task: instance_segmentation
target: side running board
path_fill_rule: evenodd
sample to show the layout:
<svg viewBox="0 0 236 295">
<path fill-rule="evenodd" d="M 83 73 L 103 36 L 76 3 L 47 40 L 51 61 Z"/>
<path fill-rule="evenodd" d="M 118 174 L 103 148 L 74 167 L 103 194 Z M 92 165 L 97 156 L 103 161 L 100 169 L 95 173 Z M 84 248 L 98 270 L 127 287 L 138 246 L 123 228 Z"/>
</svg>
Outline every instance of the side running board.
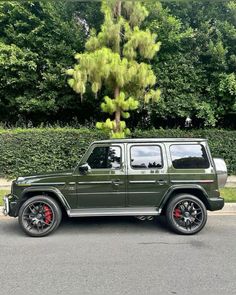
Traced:
<svg viewBox="0 0 236 295">
<path fill-rule="evenodd" d="M 67 210 L 67 213 L 69 217 L 86 217 L 107 216 L 140 216 L 138 215 L 147 216 L 152 216 L 160 215 L 162 210 L 155 207 L 136 208 L 132 208 L 128 207 L 126 208 L 99 208 L 79 209 L 75 209 Z"/>
</svg>

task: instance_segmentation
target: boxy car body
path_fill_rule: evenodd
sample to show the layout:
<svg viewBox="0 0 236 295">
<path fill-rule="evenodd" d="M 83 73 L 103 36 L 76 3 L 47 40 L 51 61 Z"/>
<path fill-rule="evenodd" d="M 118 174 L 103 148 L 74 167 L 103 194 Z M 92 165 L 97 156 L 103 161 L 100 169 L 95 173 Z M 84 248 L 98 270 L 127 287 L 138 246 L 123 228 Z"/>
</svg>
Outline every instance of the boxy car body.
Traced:
<svg viewBox="0 0 236 295">
<path fill-rule="evenodd" d="M 70 217 L 105 216 L 135 216 L 141 219 L 148 218 L 162 214 L 166 215 L 169 225 L 175 232 L 183 234 L 195 234 L 204 227 L 207 217 L 206 210 L 220 210 L 224 205 L 224 201 L 220 196 L 219 187 L 225 184 L 227 177 L 226 165 L 222 159 L 213 160 L 206 139 L 157 138 L 131 139 L 97 141 L 92 143 L 74 170 L 23 177 L 18 177 L 12 184 L 11 194 L 5 197 L 5 214 L 15 217 L 19 216 L 19 221 L 22 228 L 26 233 L 32 236 L 45 236 L 57 228 L 61 220 L 63 210 Z"/>
</svg>

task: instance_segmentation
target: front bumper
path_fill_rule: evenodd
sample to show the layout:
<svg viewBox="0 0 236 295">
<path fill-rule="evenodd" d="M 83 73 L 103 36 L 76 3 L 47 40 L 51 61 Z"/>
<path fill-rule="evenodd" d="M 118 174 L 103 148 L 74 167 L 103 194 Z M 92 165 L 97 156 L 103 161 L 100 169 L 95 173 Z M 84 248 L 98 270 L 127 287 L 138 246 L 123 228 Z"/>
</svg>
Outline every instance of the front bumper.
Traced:
<svg viewBox="0 0 236 295">
<path fill-rule="evenodd" d="M 6 217 L 9 213 L 10 205 L 9 204 L 9 195 L 8 195 L 3 198 L 4 204 L 3 213 Z"/>
<path fill-rule="evenodd" d="M 7 194 L 3 199 L 4 202 L 3 213 L 6 216 L 17 217 L 19 206 L 19 202 L 18 198 L 15 195 L 11 194 Z"/>
<path fill-rule="evenodd" d="M 224 206 L 224 199 L 220 197 L 215 197 L 217 198 L 209 198 L 208 200 L 209 206 L 209 210 L 212 211 L 221 210 Z"/>
</svg>

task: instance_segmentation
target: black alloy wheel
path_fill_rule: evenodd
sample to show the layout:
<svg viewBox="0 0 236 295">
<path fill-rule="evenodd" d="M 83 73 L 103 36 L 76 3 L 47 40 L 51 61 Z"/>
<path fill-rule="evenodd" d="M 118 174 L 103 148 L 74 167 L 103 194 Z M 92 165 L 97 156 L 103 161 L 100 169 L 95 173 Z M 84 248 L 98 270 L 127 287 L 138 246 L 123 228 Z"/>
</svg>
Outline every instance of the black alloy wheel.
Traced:
<svg viewBox="0 0 236 295">
<path fill-rule="evenodd" d="M 172 230 L 177 233 L 180 234 L 190 235 L 199 232 L 205 226 L 207 219 L 207 211 L 205 206 L 201 200 L 196 197 L 192 195 L 182 194 L 183 195 L 178 195 L 173 199 L 170 202 L 167 207 L 166 213 L 167 221 Z"/>
<path fill-rule="evenodd" d="M 40 237 L 45 236 L 54 231 L 59 225 L 61 221 L 62 215 L 61 209 L 58 204 L 53 198 L 46 196 L 36 196 L 29 199 L 24 203 L 20 209 L 19 214 L 19 223 L 24 232 L 30 236 L 36 237 Z"/>
</svg>

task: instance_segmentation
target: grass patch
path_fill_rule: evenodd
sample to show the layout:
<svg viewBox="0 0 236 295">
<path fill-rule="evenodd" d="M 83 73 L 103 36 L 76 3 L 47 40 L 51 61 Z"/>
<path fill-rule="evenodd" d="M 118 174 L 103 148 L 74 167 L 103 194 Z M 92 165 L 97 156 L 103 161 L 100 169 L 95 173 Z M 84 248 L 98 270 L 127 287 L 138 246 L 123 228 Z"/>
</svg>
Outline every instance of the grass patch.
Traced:
<svg viewBox="0 0 236 295">
<path fill-rule="evenodd" d="M 3 204 L 3 198 L 5 195 L 10 193 L 10 192 L 9 188 L 7 191 L 7 189 L 5 190 L 0 190 L 0 206 L 4 205 Z"/>
<path fill-rule="evenodd" d="M 220 190 L 221 194 L 221 195 L 225 200 L 225 202 L 236 202 L 236 188 L 224 188 Z M 10 190 L 0 190 L 0 206 L 4 205 L 3 204 L 3 198 L 6 194 L 10 193 Z"/>
<path fill-rule="evenodd" d="M 236 202 L 236 188 L 222 188 L 224 189 L 220 189 L 221 195 L 225 200 L 225 202 Z"/>
</svg>

